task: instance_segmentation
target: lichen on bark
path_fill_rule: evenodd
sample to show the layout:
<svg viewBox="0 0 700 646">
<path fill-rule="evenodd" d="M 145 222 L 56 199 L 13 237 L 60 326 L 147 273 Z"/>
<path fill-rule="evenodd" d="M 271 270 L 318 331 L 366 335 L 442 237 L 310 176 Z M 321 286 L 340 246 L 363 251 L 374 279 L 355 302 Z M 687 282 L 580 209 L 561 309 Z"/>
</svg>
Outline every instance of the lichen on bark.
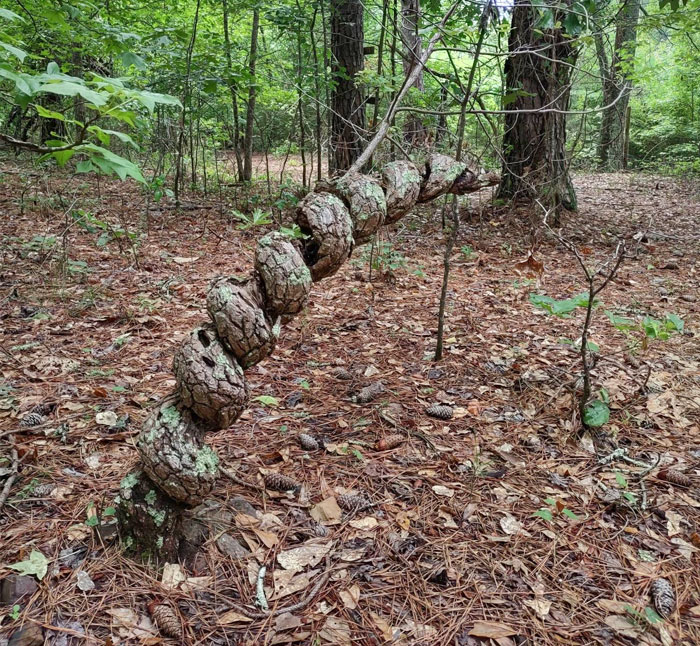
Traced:
<svg viewBox="0 0 700 646">
<path fill-rule="evenodd" d="M 454 182 L 466 170 L 467 165 L 452 158 L 446 155 L 435 153 L 430 156 L 426 163 L 425 174 L 418 199 L 418 203 L 422 203 L 430 201 L 449 192 Z"/>
<path fill-rule="evenodd" d="M 241 278 L 234 276 L 216 278 L 212 283 L 207 293 L 207 308 L 219 336 L 238 361 L 242 368 L 246 369 L 260 362 L 273 351 L 278 339 L 280 328 L 265 312 L 263 294 L 260 285 L 260 277 L 255 274 L 248 277 Z"/>
<path fill-rule="evenodd" d="M 311 282 L 311 275 L 300 252 L 288 237 L 278 231 L 266 235 L 258 241 L 255 258 L 255 268 L 261 276 L 264 290 L 264 299 L 266 312 L 272 316 L 289 316 L 300 312 L 306 304 L 310 292 Z"/>
<path fill-rule="evenodd" d="M 420 192 L 421 182 L 421 176 L 417 168 L 413 163 L 408 161 L 398 160 L 385 165 L 382 172 L 382 185 L 385 192 L 387 210 L 385 224 L 396 222 L 405 215 L 415 206 Z"/>
<path fill-rule="evenodd" d="M 211 490 L 218 475 L 218 460 L 211 449 L 202 443 L 203 429 L 197 420 L 183 403 L 177 394 L 171 394 L 163 399 L 150 413 L 137 440 L 137 447 L 141 457 L 145 473 L 160 489 L 177 502 L 191 506 L 200 503 Z"/>
</svg>

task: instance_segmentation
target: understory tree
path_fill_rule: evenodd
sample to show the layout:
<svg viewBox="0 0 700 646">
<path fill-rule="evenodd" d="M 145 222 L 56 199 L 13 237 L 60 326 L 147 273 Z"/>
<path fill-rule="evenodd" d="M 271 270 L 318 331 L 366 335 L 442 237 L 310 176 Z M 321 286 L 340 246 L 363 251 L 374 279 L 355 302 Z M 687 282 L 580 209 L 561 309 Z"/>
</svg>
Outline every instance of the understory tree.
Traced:
<svg viewBox="0 0 700 646">
<path fill-rule="evenodd" d="M 598 147 L 598 156 L 601 168 L 612 171 L 626 169 L 629 134 L 630 117 L 629 113 L 638 23 L 640 11 L 640 0 L 623 0 L 615 16 L 615 36 L 609 57 L 602 31 L 595 30 L 595 45 L 602 83 L 603 104 L 610 107 L 603 112 Z"/>
<path fill-rule="evenodd" d="M 539 9 L 529 0 L 516 0 L 512 15 L 509 39 L 509 54 L 505 67 L 506 91 L 503 103 L 507 110 L 504 127 L 502 153 L 502 180 L 498 194 L 500 198 L 531 201 L 538 200 L 550 211 L 557 213 L 562 209 L 577 210 L 576 194 L 571 180 L 566 150 L 566 113 L 569 108 L 572 73 L 578 56 L 578 48 L 564 28 L 573 14 L 552 3 L 544 3 L 544 9 Z"/>
</svg>

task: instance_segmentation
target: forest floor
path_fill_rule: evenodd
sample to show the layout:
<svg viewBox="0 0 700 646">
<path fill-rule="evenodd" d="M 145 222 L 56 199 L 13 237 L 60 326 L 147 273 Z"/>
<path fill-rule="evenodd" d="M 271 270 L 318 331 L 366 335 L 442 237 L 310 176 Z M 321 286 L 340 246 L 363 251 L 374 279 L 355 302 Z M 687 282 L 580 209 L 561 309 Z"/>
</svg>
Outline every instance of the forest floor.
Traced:
<svg viewBox="0 0 700 646">
<path fill-rule="evenodd" d="M 34 558 L 35 570 L 48 562 L 48 573 L 14 606 L 0 606 L 0 644 L 21 627 L 43 627 L 47 644 L 153 644 L 161 642 L 145 608 L 152 599 L 168 599 L 178 610 L 190 644 L 480 645 L 699 644 L 700 628 L 700 196 L 698 184 L 647 175 L 578 175 L 580 213 L 566 218 L 563 230 L 593 266 L 614 254 L 616 234 L 648 231 L 635 258 L 629 258 L 600 298 L 608 309 L 630 318 L 676 314 L 684 320 L 684 332 L 642 346 L 613 328 L 600 307 L 595 313 L 591 338 L 600 348 L 594 384 L 607 390 L 613 415 L 602 434 L 580 436 L 572 388 L 581 365 L 575 351 L 560 339 L 578 339 L 583 312 L 561 320 L 534 308 L 528 296 L 535 291 L 562 299 L 585 290 L 574 256 L 546 236 L 534 252 L 543 273 L 527 276 L 529 220 L 513 210 L 490 207 L 486 190 L 481 205 L 464 214 L 449 287 L 445 359 L 433 362 L 444 241 L 437 207 L 418 209 L 382 238 L 392 244 L 394 269 L 369 279 L 365 247 L 334 277 L 314 286 L 308 309 L 285 328 L 275 355 L 247 372 L 254 400 L 234 428 L 208 435 L 224 466 L 253 483 L 266 468 L 291 476 L 303 485 L 296 496 L 244 487 L 223 475 L 201 513 L 215 532 L 196 558 L 161 570 L 126 554 L 108 535 L 111 508 L 121 480 L 138 459 L 133 443 L 150 405 L 173 388 L 172 355 L 183 337 L 204 319 L 207 284 L 217 275 L 249 271 L 258 230 L 240 232 L 215 199 L 189 196 L 184 211 L 158 207 L 145 217 L 143 196 L 135 185 L 56 174 L 44 177 L 5 163 L 0 188 L 0 457 L 0 491 L 12 473 L 13 446 L 20 466 L 0 516 L 0 578 L 13 574 L 6 566 Z M 675 590 L 673 610 L 663 622 L 652 610 L 651 583 L 662 576 Z M 255 611 L 256 579 L 261 565 L 270 609 L 292 609 L 264 619 L 251 619 L 238 610 Z M 334 500 L 347 491 L 363 494 L 373 506 L 342 516 Z M 370 404 L 353 404 L 352 393 L 381 379 L 387 390 Z M 445 422 L 427 416 L 424 409 L 438 401 L 454 405 L 454 418 Z M 300 431 L 324 438 L 326 448 L 305 452 L 296 442 Z M 23 415 L 46 403 L 44 424 L 21 429 Z M 651 470 L 617 458 L 602 460 L 618 447 Z M 670 483 L 668 469 L 685 473 L 691 486 Z M 325 517 L 328 533 L 319 537 L 310 516 Z M 384 451 L 376 442 L 398 434 L 402 443 Z M 142 233 L 134 247 L 118 230 Z M 339 366 L 351 373 L 351 381 L 338 379 Z"/>
</svg>

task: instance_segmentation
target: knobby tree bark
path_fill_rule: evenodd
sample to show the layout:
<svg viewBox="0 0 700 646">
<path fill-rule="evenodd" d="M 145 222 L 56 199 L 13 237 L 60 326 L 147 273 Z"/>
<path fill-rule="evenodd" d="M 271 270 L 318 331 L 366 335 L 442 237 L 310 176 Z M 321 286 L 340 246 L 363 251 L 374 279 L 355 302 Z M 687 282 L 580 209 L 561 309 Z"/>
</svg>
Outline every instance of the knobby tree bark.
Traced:
<svg viewBox="0 0 700 646">
<path fill-rule="evenodd" d="M 576 210 L 577 204 L 566 155 L 566 129 L 565 112 L 569 109 L 572 72 L 579 52 L 561 29 L 538 26 L 538 12 L 530 0 L 515 0 L 509 38 L 509 55 L 505 67 L 508 102 L 503 141 L 502 179 L 498 194 L 499 198 L 531 201 L 537 200 L 558 215 L 562 209 Z M 547 5 L 553 14 L 552 24 L 563 23 L 563 11 L 553 5 Z"/>
<path fill-rule="evenodd" d="M 252 168 L 253 134 L 255 113 L 256 95 L 256 77 L 257 49 L 259 26 L 259 9 L 255 8 L 253 14 L 253 22 L 251 30 L 251 40 L 249 58 L 249 81 L 248 96 L 246 116 L 245 141 L 243 177 L 243 181 L 250 181 L 252 177 Z"/>
<path fill-rule="evenodd" d="M 364 101 L 361 90 L 356 81 L 357 74 L 364 68 L 364 40 L 363 3 L 358 0 L 331 0 L 331 49 L 332 55 L 331 68 L 333 87 L 331 102 L 332 113 L 331 126 L 331 152 L 330 167 L 332 171 L 340 171 L 349 169 L 360 155 L 364 147 L 365 115 Z"/>
<path fill-rule="evenodd" d="M 624 0 L 615 19 L 616 27 L 614 46 L 609 60 L 606 51 L 602 33 L 598 30 L 595 35 L 596 50 L 602 81 L 603 105 L 614 104 L 603 113 L 598 145 L 598 157 L 601 168 L 613 171 L 624 169 L 627 165 L 627 125 L 629 118 L 629 110 L 636 45 L 637 29 L 640 11 L 640 0 Z"/>
</svg>

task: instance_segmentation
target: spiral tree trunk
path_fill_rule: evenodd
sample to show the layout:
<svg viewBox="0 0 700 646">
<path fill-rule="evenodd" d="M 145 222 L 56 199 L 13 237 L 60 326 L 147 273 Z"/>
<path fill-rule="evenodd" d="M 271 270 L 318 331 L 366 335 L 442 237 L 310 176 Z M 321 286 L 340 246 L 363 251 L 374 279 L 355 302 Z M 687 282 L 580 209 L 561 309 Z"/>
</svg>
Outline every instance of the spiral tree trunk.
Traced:
<svg viewBox="0 0 700 646">
<path fill-rule="evenodd" d="M 569 108 L 571 75 L 578 52 L 560 29 L 544 29 L 537 27 L 538 13 L 530 0 L 516 0 L 513 10 L 509 40 L 509 56 L 505 66 L 508 97 L 512 99 L 508 104 L 503 142 L 502 180 L 498 194 L 499 198 L 533 202 L 537 200 L 557 216 L 562 209 L 576 210 L 577 206 L 575 191 L 571 180 L 566 152 L 566 130 L 565 113 Z M 559 12 L 552 8 L 555 24 Z"/>
<path fill-rule="evenodd" d="M 254 269 L 248 277 L 227 277 L 214 279 L 207 294 L 207 310 L 212 321 L 198 326 L 185 339 L 173 358 L 176 387 L 151 410 L 136 443 L 142 464 L 122 479 L 117 506 L 122 539 L 127 546 L 160 560 L 175 560 L 191 547 L 184 535 L 183 519 L 188 509 L 201 503 L 211 491 L 219 472 L 218 456 L 203 442 L 206 431 L 231 427 L 242 413 L 250 396 L 244 372 L 272 353 L 280 333 L 279 322 L 300 313 L 307 301 L 312 283 L 335 274 L 349 257 L 355 245 L 366 243 L 383 224 L 396 222 L 415 205 L 448 193 L 462 195 L 499 182 L 491 175 L 480 178 L 466 168 L 465 164 L 435 153 L 421 171 L 409 161 L 387 163 L 380 180 L 354 173 L 324 184 L 299 203 L 295 221 L 307 236 L 302 243 L 275 231 L 258 240 Z"/>
</svg>

